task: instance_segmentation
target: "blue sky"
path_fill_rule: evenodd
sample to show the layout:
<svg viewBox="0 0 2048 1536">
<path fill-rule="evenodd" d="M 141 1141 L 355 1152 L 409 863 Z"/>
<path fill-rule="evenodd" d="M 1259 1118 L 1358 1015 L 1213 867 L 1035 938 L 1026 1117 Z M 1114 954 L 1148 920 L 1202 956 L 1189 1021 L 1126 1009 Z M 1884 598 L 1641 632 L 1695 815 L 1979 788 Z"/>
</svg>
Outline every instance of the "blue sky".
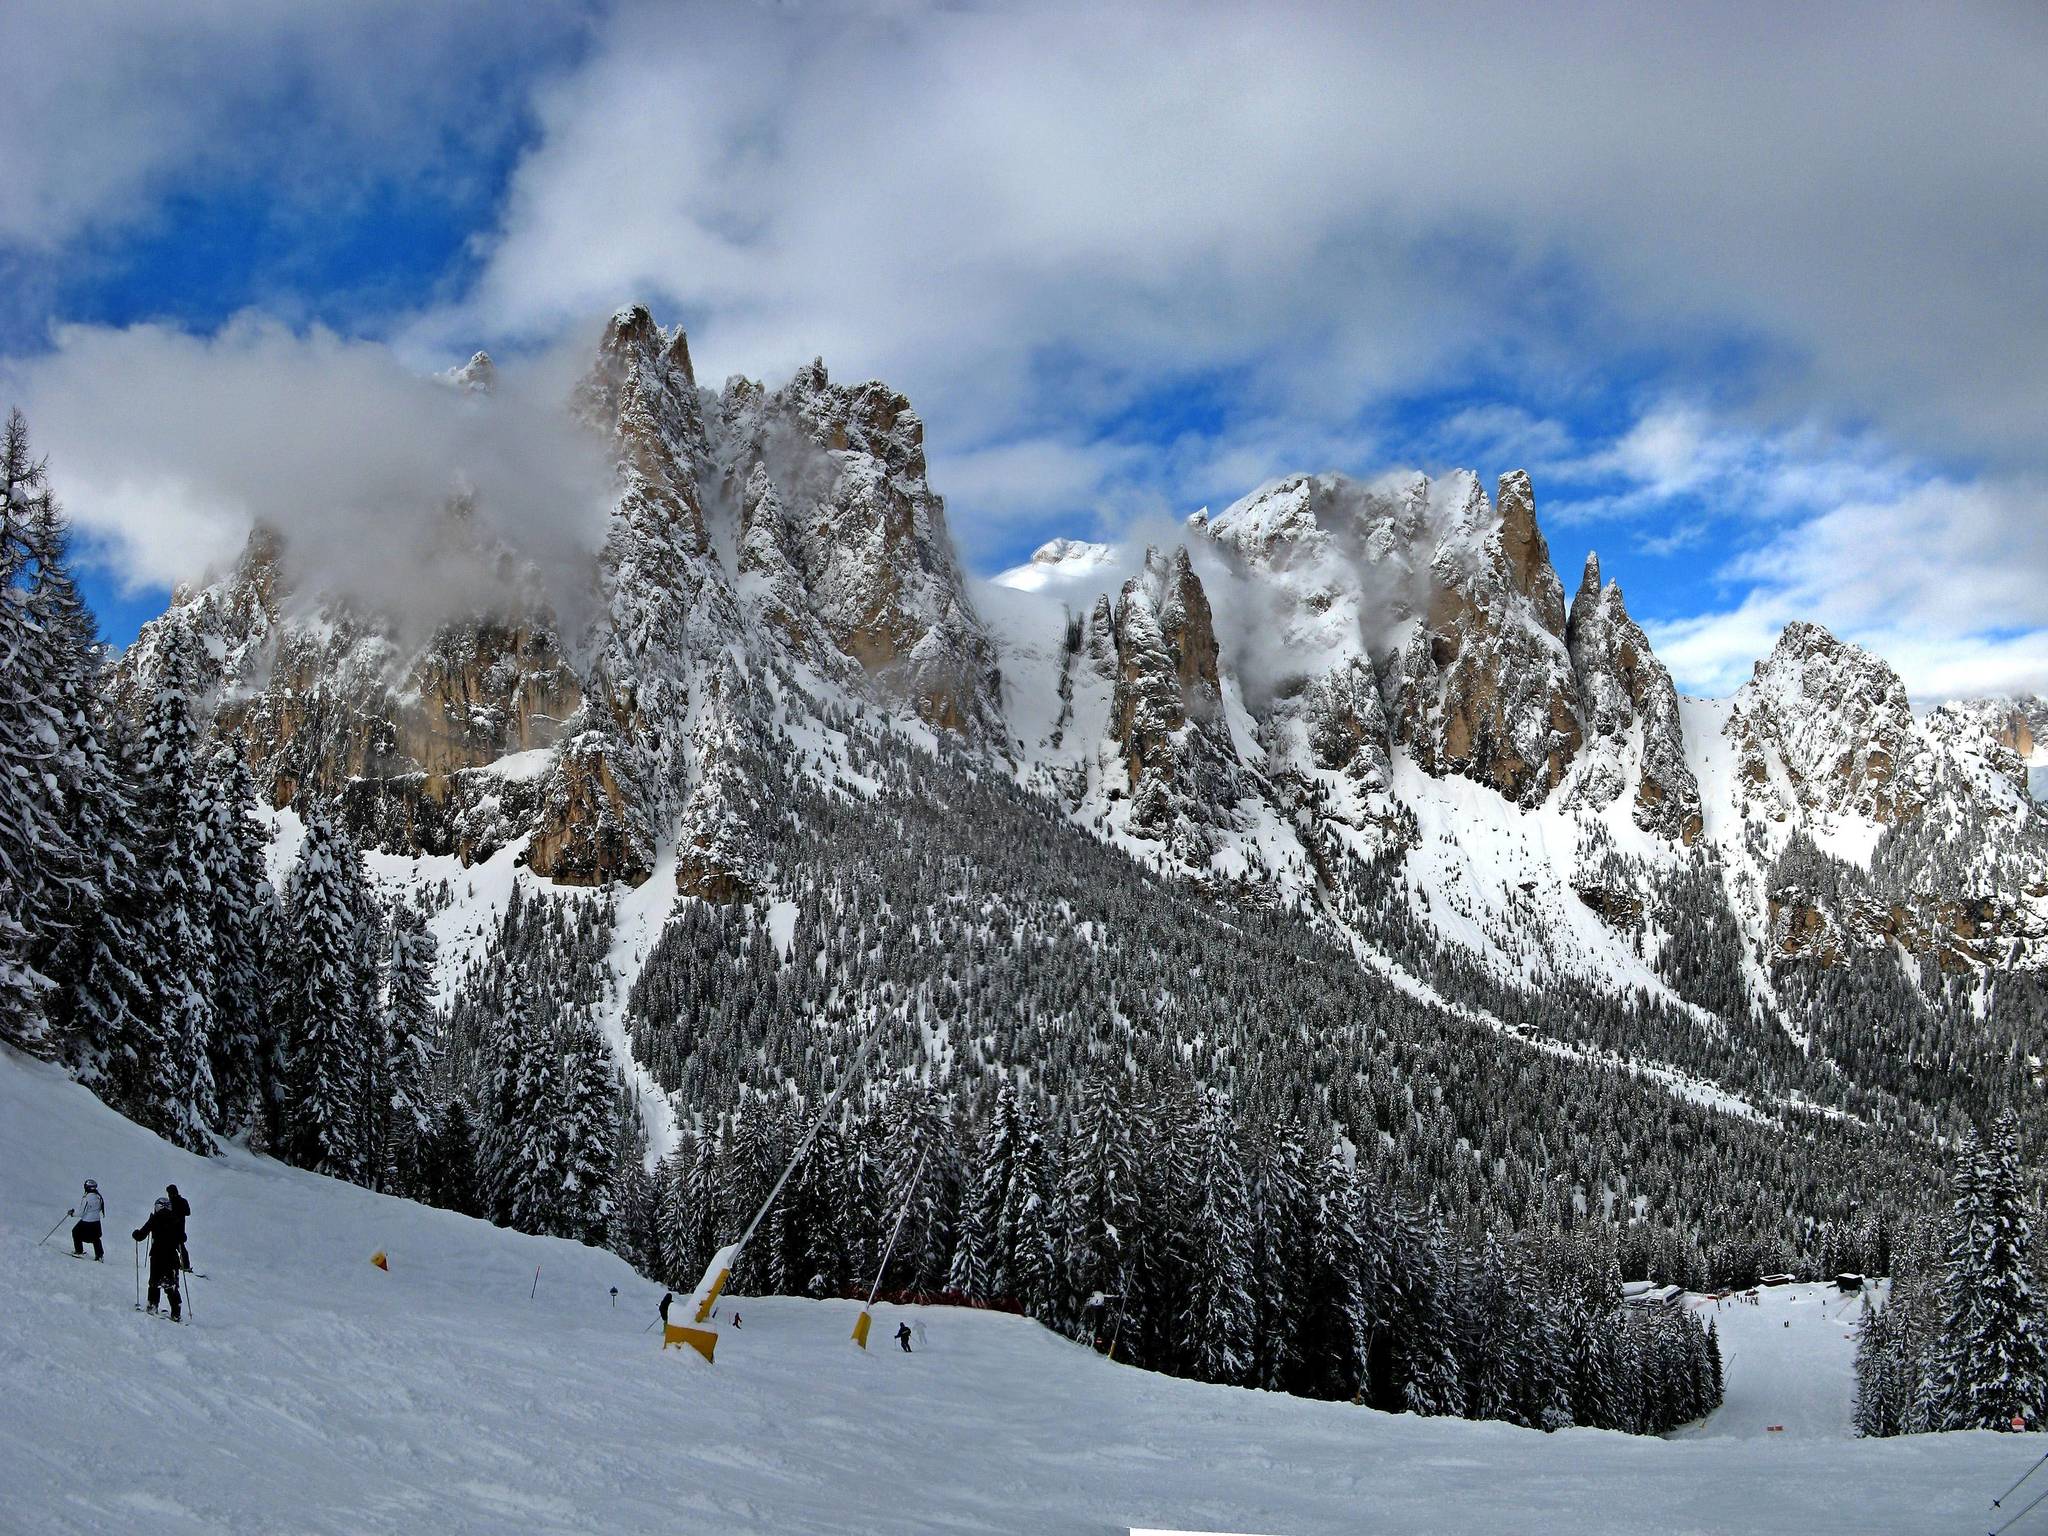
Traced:
<svg viewBox="0 0 2048 1536">
<path fill-rule="evenodd" d="M 701 377 L 780 377 L 809 357 L 904 388 L 926 419 L 933 470 L 969 565 L 992 573 L 1057 533 L 1121 538 L 1293 470 L 1528 469 L 1566 590 L 1594 547 L 1686 689 L 1726 692 L 1790 617 L 1814 618 L 1888 656 L 1920 698 L 2048 686 L 2048 175 L 2048 124 L 2037 103 L 2048 25 L 2010 7 L 1717 8 L 1712 16 L 1590 6 L 1563 23 L 1492 4 L 1345 15 L 1330 7 L 585 6 L 527 10 L 371 1 L 341 10 L 225 0 L 175 20 L 138 8 L 20 4 L 0 14 L 0 53 L 39 62 L 0 154 L 0 388 L 26 408 L 77 525 L 96 608 L 118 642 L 261 514 L 347 541 L 397 464 L 435 459 L 404 427 L 416 380 L 482 346 L 544 393 L 616 304 L 639 299 L 689 329 Z M 538 505 L 520 515 L 581 538 L 585 513 Z"/>
</svg>

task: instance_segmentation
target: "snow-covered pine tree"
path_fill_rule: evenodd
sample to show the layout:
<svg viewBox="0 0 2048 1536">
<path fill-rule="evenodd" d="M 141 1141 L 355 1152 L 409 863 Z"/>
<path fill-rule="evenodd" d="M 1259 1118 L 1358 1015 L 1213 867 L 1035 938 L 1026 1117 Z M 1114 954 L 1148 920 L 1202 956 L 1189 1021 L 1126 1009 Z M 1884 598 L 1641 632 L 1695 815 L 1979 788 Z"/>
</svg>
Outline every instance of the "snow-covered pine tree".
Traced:
<svg viewBox="0 0 2048 1536">
<path fill-rule="evenodd" d="M 34 940 L 33 965 L 56 984 L 47 1000 L 50 1022 L 75 1072 L 114 1098 L 114 1077 L 131 1082 L 149 990 L 140 969 L 141 915 L 136 903 L 136 871 L 145 851 L 140 847 L 126 746 L 126 718 L 107 710 L 99 688 L 103 655 L 96 623 L 70 575 L 66 527 L 53 499 L 44 493 L 29 510 L 25 539 L 33 568 L 27 608 L 43 644 L 44 692 L 60 731 L 60 750 L 46 765 L 55 783 L 80 878 L 63 893 L 63 912 L 46 912 Z M 45 870 L 59 879 L 72 871 Z"/>
<path fill-rule="evenodd" d="M 554 1051 L 547 1026 L 534 1018 L 524 978 L 516 973 L 508 978 L 498 1037 L 491 1045 L 490 1091 L 481 1157 L 495 1221 L 528 1232 L 547 1232 L 561 1177 L 556 1162 L 559 1140 L 552 1119 L 560 1104 Z"/>
<path fill-rule="evenodd" d="M 45 1008 L 54 983 L 35 963 L 35 952 L 56 927 L 73 925 L 84 906 L 85 865 L 65 815 L 64 782 L 72 767 L 61 703 L 51 695 L 58 643 L 33 605 L 36 556 L 30 529 L 49 509 L 45 462 L 32 455 L 25 418 L 13 409 L 0 436 L 0 1039 L 38 1055 L 52 1055 L 57 1047 Z"/>
<path fill-rule="evenodd" d="M 464 1100 L 458 1096 L 447 1101 L 430 1136 L 421 1144 L 414 1196 L 432 1205 L 473 1216 L 485 1215 L 487 1209 L 478 1170 L 476 1133 L 473 1119 Z"/>
<path fill-rule="evenodd" d="M 266 873 L 264 829 L 258 820 L 255 788 L 238 739 L 232 738 L 216 747 L 208 763 L 203 789 L 209 832 L 204 844 L 214 953 L 213 1025 L 211 1059 L 221 1127 L 229 1131 L 266 1124 L 275 1094 L 278 1053 L 268 1014 L 267 961 L 277 922 L 277 900 Z"/>
<path fill-rule="evenodd" d="M 1184 1216 L 1184 1233 L 1190 1241 L 1177 1321 L 1181 1337 L 1179 1353 L 1189 1373 L 1198 1379 L 1229 1384 L 1248 1382 L 1255 1368 L 1254 1330 L 1258 1313 L 1253 1297 L 1251 1209 L 1230 1111 L 1217 1096 L 1209 1094 L 1194 1127 L 1194 1196 Z"/>
<path fill-rule="evenodd" d="M 1254 1310 L 1252 1329 L 1255 1356 L 1252 1384 L 1271 1390 L 1281 1390 L 1297 1373 L 1301 1363 L 1301 1327 L 1311 1299 L 1308 1238 L 1313 1226 L 1306 1138 L 1296 1127 L 1281 1125 L 1258 1128 L 1247 1136 L 1253 1248 L 1251 1263 Z"/>
<path fill-rule="evenodd" d="M 883 1288 L 935 1292 L 946 1288 L 955 1214 L 959 1201 L 958 1162 L 952 1121 L 946 1101 L 925 1084 L 905 1083 L 893 1089 L 881 1108 L 880 1177 L 889 1199 L 909 1206 Z"/>
<path fill-rule="evenodd" d="M 142 785 L 138 808 L 145 839 L 145 951 L 152 1006 L 144 1018 L 145 1038 L 130 1102 L 137 1117 L 180 1145 L 203 1152 L 213 1147 L 208 1128 L 218 1117 L 210 1057 L 216 992 L 209 843 L 212 832 L 205 799 L 198 729 L 188 698 L 189 660 L 175 656 L 146 712 L 139 745 Z"/>
<path fill-rule="evenodd" d="M 1011 1255 L 1012 1243 L 1004 1228 L 1005 1202 L 1015 1178 L 1021 1135 L 1015 1089 L 1006 1078 L 996 1086 L 987 1124 L 977 1142 L 962 1203 L 959 1242 L 953 1257 L 947 1288 L 978 1300 L 1006 1299 L 1012 1295 Z"/>
<path fill-rule="evenodd" d="M 432 1087 L 437 1071 L 437 1041 L 434 1029 L 432 988 L 437 947 L 424 915 L 411 902 L 402 900 L 393 906 L 389 933 L 382 1029 L 383 1138 L 375 1156 L 383 1187 L 396 1189 L 406 1184 L 402 1171 L 411 1164 L 415 1148 L 432 1133 L 436 1118 Z"/>
<path fill-rule="evenodd" d="M 1142 1160 L 1135 1132 L 1135 1118 L 1115 1080 L 1099 1073 L 1084 1082 L 1065 1155 L 1054 1228 L 1064 1236 L 1065 1317 L 1076 1331 L 1106 1326 L 1115 1306 L 1092 1312 L 1085 1305 L 1093 1294 L 1117 1295 L 1128 1291 L 1142 1260 L 1143 1209 Z"/>
<path fill-rule="evenodd" d="M 1308 1186 L 1306 1264 L 1298 1299 L 1291 1314 L 1301 1368 L 1286 1379 L 1286 1389 L 1324 1398 L 1349 1399 L 1369 1388 L 1375 1312 L 1368 1238 L 1355 1175 L 1342 1146 L 1332 1143 L 1314 1170 Z"/>
<path fill-rule="evenodd" d="M 1947 1268 L 1942 1285 L 1945 1325 L 1932 1387 L 1939 1428 L 2009 1430 L 2016 1419 L 2028 1429 L 2043 1427 L 2044 1408 L 2048 1408 L 2048 1339 L 2033 1288 L 2030 1220 L 2019 1169 L 2016 1121 L 2009 1111 L 1996 1122 L 1981 1148 L 1969 1147 L 1958 1165 Z"/>
<path fill-rule="evenodd" d="M 1405 1406 L 1416 1413 L 1459 1416 L 1467 1412 L 1454 1344 L 1459 1329 L 1461 1301 L 1455 1290 L 1447 1241 L 1441 1228 L 1412 1209 L 1396 1207 L 1391 1227 L 1392 1245 L 1389 1266 L 1394 1292 L 1393 1319 L 1396 1365 Z"/>
<path fill-rule="evenodd" d="M 364 1162 L 366 1068 L 376 1052 L 376 1019 L 362 1012 L 372 991 L 364 979 L 377 957 L 360 949 L 369 898 L 360 853 L 322 807 L 306 808 L 306 835 L 284 891 L 282 922 L 291 942 L 280 945 L 274 1019 L 285 1048 L 281 1143 L 289 1157 L 307 1167 L 341 1177 L 359 1179 Z"/>
<path fill-rule="evenodd" d="M 551 1224 L 546 1230 L 592 1243 L 602 1242 L 610 1216 L 612 1183 L 617 1153 L 618 1109 L 611 1052 L 596 1021 L 580 1011 L 568 1020 L 551 1049 L 557 1063 L 553 1122 L 559 1144 L 553 1161 L 558 1179 Z"/>
</svg>

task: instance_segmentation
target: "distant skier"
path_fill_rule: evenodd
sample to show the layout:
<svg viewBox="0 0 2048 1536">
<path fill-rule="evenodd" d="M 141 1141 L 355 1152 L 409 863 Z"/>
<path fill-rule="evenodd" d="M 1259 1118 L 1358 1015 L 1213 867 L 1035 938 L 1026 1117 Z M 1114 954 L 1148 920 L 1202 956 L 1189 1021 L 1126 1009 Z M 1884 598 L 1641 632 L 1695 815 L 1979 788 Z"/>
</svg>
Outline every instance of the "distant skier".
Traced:
<svg viewBox="0 0 2048 1536">
<path fill-rule="evenodd" d="M 911 1343 L 912 1333 L 908 1324 L 900 1324 L 895 1336 L 900 1345 L 903 1352 L 911 1354 Z"/>
<path fill-rule="evenodd" d="M 155 1201 L 152 1214 L 144 1226 L 135 1230 L 132 1236 L 139 1244 L 146 1236 L 150 1241 L 148 1296 L 147 1312 L 157 1314 L 160 1293 L 168 1295 L 170 1319 L 181 1322 L 181 1297 L 179 1285 L 178 1252 L 181 1224 L 173 1212 L 168 1198 L 160 1197 Z"/>
<path fill-rule="evenodd" d="M 167 1196 L 171 1210 L 176 1220 L 178 1261 L 181 1272 L 192 1273 L 187 1242 L 186 1224 L 191 1215 L 191 1207 L 178 1190 L 176 1184 L 168 1184 Z"/>
<path fill-rule="evenodd" d="M 94 1251 L 94 1260 L 103 1262 L 102 1223 L 104 1216 L 104 1203 L 95 1180 L 86 1179 L 83 1186 L 84 1193 L 78 1211 L 79 1218 L 72 1230 L 74 1256 L 83 1257 L 84 1244 L 90 1243 Z"/>
<path fill-rule="evenodd" d="M 665 1292 L 658 1305 L 659 1318 L 665 1327 L 668 1323 L 669 1314 L 673 1299 L 673 1292 Z"/>
<path fill-rule="evenodd" d="M 735 1311 L 733 1315 L 733 1326 L 736 1331 L 741 1328 L 741 1316 Z"/>
</svg>

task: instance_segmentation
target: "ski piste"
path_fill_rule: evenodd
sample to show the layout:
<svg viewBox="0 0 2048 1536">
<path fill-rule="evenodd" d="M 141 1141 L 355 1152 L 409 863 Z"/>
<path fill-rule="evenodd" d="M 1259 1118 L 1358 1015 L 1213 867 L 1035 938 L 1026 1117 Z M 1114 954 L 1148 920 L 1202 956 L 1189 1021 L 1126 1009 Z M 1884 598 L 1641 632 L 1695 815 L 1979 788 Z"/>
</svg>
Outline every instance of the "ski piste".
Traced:
<svg viewBox="0 0 2048 1536">
<path fill-rule="evenodd" d="M 2018 1478 L 2040 1443 L 2026 1436 L 1944 1435 L 1893 1443 L 1855 1440 L 1849 1421 L 1853 1341 L 1840 1298 L 1815 1285 L 1785 1286 L 1713 1315 L 1730 1363 L 1723 1409 L 1666 1440 L 1436 1419 L 1175 1380 L 1117 1364 L 1016 1315 L 942 1307 L 878 1306 L 877 1332 L 924 1323 L 930 1352 L 914 1366 L 893 1347 L 864 1354 L 847 1339 L 860 1302 L 735 1297 L 747 1321 L 708 1364 L 641 1331 L 661 1292 L 611 1254 L 378 1195 L 233 1149 L 204 1160 L 171 1149 L 47 1067 L 0 1054 L 0 1356 L 10 1361 L 8 1411 L 0 1416 L 0 1484 L 8 1489 L 7 1526 L 116 1532 L 137 1528 L 121 1479 L 80 1480 L 50 1444 L 132 1444 L 178 1479 L 159 1491 L 203 1512 L 166 1529 L 361 1529 L 366 1477 L 405 1503 L 412 1524 L 452 1529 L 599 1528 L 636 1535 L 719 1528 L 744 1503 L 749 1528 L 875 1533 L 1135 1527 L 1259 1531 L 1315 1536 L 1379 1529 L 1489 1536 L 1535 1529 L 1636 1536 L 1645 1530 L 1984 1531 L 1987 1501 Z M 111 1317 L 119 1277 L 34 1263 L 30 1197 L 85 1164 L 144 1188 L 173 1176 L 208 1217 L 205 1240 L 223 1264 L 211 1322 L 176 1343 L 92 1326 Z M 249 1454 L 288 1458 L 291 1479 L 250 1479 Z"/>
</svg>

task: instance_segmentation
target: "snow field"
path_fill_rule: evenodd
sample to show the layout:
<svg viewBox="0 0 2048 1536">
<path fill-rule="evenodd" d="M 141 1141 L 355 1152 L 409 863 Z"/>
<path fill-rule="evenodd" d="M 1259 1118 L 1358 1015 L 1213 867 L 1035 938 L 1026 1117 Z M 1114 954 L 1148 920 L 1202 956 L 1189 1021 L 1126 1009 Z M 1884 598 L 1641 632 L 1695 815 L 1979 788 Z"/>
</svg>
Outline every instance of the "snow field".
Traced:
<svg viewBox="0 0 2048 1536">
<path fill-rule="evenodd" d="M 1121 1532 L 1131 1527 L 1306 1533 L 1983 1532 L 1988 1500 L 2041 1451 L 2037 1439 L 1973 1434 L 1868 1443 L 1846 1439 L 1849 1327 L 1814 1287 L 1767 1293 L 1764 1305 L 1717 1314 L 1730 1363 L 1728 1407 L 1668 1442 L 1579 1429 L 1548 1436 L 1501 1425 L 1429 1420 L 1174 1380 L 1112 1364 L 1020 1318 L 943 1309 L 879 1309 L 871 1354 L 849 1344 L 856 1303 L 736 1298 L 745 1322 L 710 1366 L 646 1333 L 659 1292 L 610 1255 L 390 1199 L 234 1151 L 209 1161 L 182 1154 L 104 1108 L 57 1070 L 0 1053 L 0 1531 L 25 1533 L 372 1532 Z M 191 1198 L 196 1327 L 178 1328 L 133 1312 L 130 1230 L 170 1180 Z M 89 1175 L 107 1192 L 107 1264 L 72 1261 L 66 1228 L 35 1248 Z M 926 1347 L 906 1358 L 886 1338 L 903 1317 L 926 1324 Z"/>
</svg>

